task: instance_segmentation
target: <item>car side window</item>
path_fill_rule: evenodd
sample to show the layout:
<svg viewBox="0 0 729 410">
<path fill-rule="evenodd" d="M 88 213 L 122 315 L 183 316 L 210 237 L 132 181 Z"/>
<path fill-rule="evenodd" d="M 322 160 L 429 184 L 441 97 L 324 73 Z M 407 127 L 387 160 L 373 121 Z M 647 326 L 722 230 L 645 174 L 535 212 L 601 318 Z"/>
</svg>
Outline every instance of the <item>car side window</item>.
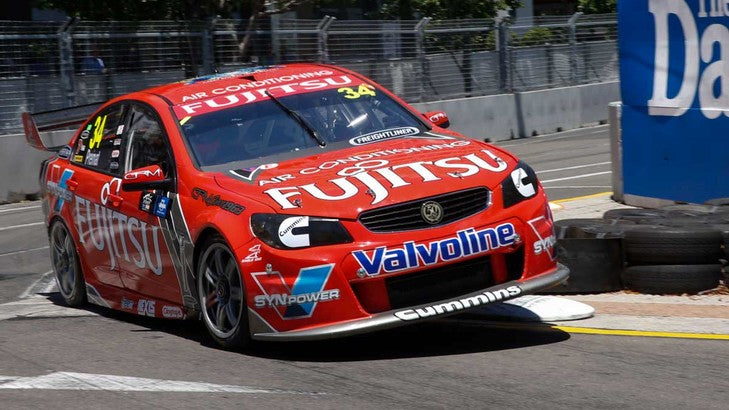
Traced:
<svg viewBox="0 0 729 410">
<path fill-rule="evenodd" d="M 130 170 L 151 165 L 159 165 L 162 169 L 165 175 L 168 175 L 169 168 L 171 164 L 168 144 L 164 132 L 163 127 L 151 109 L 138 105 L 133 105 L 130 110 L 130 118 L 128 134 L 128 140 L 130 145 L 128 166 L 128 170 Z"/>
<path fill-rule="evenodd" d="M 122 173 L 121 154 L 123 150 L 121 135 L 124 131 L 123 120 L 124 104 L 115 104 L 105 109 L 90 119 L 84 126 L 79 138 L 77 139 L 71 161 L 105 173 L 118 175 Z"/>
</svg>

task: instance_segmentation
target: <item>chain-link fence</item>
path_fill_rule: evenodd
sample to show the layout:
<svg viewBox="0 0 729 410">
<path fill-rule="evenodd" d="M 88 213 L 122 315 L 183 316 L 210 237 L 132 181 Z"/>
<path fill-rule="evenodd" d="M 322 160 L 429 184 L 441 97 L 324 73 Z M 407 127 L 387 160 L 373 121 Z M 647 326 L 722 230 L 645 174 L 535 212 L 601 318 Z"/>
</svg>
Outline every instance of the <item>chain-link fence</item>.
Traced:
<svg viewBox="0 0 729 410">
<path fill-rule="evenodd" d="M 363 21 L 339 20 L 329 17 L 319 20 L 291 20 L 275 18 L 248 31 L 247 20 L 217 20 L 205 22 L 146 21 L 142 22 L 0 22 L 0 133 L 17 132 L 20 128 L 20 113 L 27 111 L 37 112 L 104 100 L 129 92 L 198 75 L 231 71 L 243 67 L 301 61 L 331 63 L 350 68 L 374 79 L 410 102 L 418 102 L 532 90 L 614 80 L 618 79 L 617 46 L 617 23 L 615 15 L 578 15 L 570 16 L 538 17 L 526 22 L 483 19 L 436 21 L 428 18 L 410 21 Z"/>
</svg>

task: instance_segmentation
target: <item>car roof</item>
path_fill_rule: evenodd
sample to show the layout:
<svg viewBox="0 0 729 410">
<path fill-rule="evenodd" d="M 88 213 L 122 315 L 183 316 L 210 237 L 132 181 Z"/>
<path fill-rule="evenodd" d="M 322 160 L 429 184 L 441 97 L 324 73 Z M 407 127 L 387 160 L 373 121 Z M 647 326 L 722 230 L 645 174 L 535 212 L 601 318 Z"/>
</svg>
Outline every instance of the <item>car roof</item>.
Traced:
<svg viewBox="0 0 729 410">
<path fill-rule="evenodd" d="M 208 75 L 185 80 L 148 89 L 143 92 L 159 95 L 166 99 L 173 105 L 186 103 L 202 98 L 228 94 L 247 89 L 251 89 L 290 83 L 316 78 L 325 75 L 350 74 L 337 67 L 328 65 L 307 63 L 297 63 L 284 65 L 260 66 L 240 69 L 231 72 Z"/>
</svg>

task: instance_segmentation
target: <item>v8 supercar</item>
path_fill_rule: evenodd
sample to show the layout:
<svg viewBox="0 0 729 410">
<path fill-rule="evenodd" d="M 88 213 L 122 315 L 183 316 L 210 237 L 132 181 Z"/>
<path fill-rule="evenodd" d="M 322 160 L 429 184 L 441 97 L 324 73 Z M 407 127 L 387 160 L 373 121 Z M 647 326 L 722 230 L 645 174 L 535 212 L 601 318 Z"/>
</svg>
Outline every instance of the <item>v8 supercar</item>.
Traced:
<svg viewBox="0 0 729 410">
<path fill-rule="evenodd" d="M 23 116 L 27 140 L 35 148 L 57 151 L 42 164 L 41 184 L 53 266 L 61 295 L 70 306 L 88 302 L 141 315 L 174 319 L 201 318 L 212 337 L 224 347 L 242 346 L 249 340 L 298 340 L 337 337 L 388 328 L 457 313 L 543 289 L 565 280 L 569 271 L 555 261 L 552 219 L 546 198 L 533 169 L 504 150 L 447 130 L 448 118 L 442 111 L 422 114 L 368 78 L 341 68 L 310 63 L 248 69 L 203 77 L 131 93 L 102 104 Z M 80 126 L 62 148 L 42 141 L 40 132 L 70 126 Z"/>
</svg>

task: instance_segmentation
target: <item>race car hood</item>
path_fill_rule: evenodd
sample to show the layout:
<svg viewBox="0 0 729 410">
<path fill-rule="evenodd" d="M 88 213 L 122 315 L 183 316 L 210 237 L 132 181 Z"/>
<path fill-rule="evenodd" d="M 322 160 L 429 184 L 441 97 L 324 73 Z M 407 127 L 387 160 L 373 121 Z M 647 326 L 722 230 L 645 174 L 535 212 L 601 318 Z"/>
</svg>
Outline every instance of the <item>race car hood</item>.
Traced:
<svg viewBox="0 0 729 410">
<path fill-rule="evenodd" d="M 362 211 L 454 191 L 483 186 L 493 190 L 516 165 L 516 159 L 496 147 L 469 139 L 417 137 L 399 139 L 326 152 L 304 157 L 242 169 L 236 169 L 216 175 L 215 179 L 222 188 L 264 203 L 281 213 L 331 217 L 343 219 L 355 219 Z"/>
</svg>

